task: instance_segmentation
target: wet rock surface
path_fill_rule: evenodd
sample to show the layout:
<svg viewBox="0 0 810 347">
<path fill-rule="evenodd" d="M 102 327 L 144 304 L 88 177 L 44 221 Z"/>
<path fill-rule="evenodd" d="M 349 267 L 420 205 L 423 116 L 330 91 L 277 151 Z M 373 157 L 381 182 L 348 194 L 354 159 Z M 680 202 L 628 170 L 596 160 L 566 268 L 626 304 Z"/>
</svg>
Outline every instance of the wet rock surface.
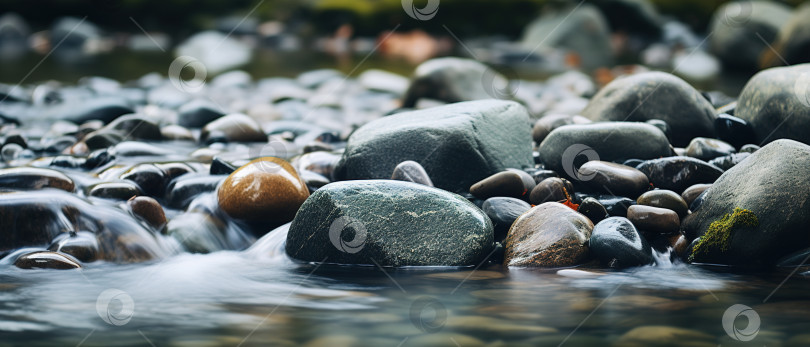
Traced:
<svg viewBox="0 0 810 347">
<path fill-rule="evenodd" d="M 653 119 L 659 119 L 664 121 L 671 127 L 673 134 L 673 144 L 677 146 L 685 146 L 692 138 L 702 136 L 712 136 L 714 132 L 714 108 L 702 95 L 689 84 L 677 77 L 666 73 L 656 72 L 650 72 L 615 80 L 597 93 L 583 111 L 582 115 L 595 121 L 637 121 L 642 122 Z"/>
<path fill-rule="evenodd" d="M 777 140 L 756 152 L 747 160 L 732 168 L 703 193 L 693 205 L 693 213 L 683 221 L 683 232 L 690 241 L 700 238 L 691 253 L 693 261 L 749 266 L 760 266 L 772 264 L 779 258 L 789 253 L 808 246 L 805 230 L 810 217 L 806 208 L 798 207 L 807 205 L 810 194 L 806 179 L 810 166 L 806 165 L 810 157 L 810 149 L 807 145 L 790 140 Z"/>
<path fill-rule="evenodd" d="M 506 250 L 504 264 L 511 267 L 560 267 L 577 265 L 586 261 L 589 256 L 587 243 L 594 225 L 589 219 L 566 206 L 555 202 L 548 202 L 533 208 L 519 217 L 512 225 L 504 242 L 504 246 Z"/>
<path fill-rule="evenodd" d="M 316 191 L 303 205 L 291 224 L 286 243 L 286 253 L 292 258 L 303 261 L 348 264 L 363 264 L 387 266 L 427 265 L 478 265 L 489 256 L 493 246 L 493 227 L 488 217 L 478 208 L 459 196 L 445 191 L 414 183 L 382 180 L 334 182 Z"/>
<path fill-rule="evenodd" d="M 525 108 L 513 102 L 487 100 L 462 103 L 393 115 L 368 123 L 350 135 L 343 157 L 336 167 L 335 176 L 338 180 L 388 178 L 399 163 L 406 160 L 416 161 L 423 166 L 436 187 L 455 192 L 467 191 L 472 184 L 488 176 L 508 168 L 521 168 L 531 166 L 531 141 L 528 115 Z"/>
</svg>

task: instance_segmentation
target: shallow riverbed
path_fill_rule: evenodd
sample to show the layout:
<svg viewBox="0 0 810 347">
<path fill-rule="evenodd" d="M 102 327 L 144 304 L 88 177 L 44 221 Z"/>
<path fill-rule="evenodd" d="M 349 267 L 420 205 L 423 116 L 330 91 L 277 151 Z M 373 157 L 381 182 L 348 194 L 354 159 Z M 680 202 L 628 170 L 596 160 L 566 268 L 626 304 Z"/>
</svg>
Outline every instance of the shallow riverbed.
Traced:
<svg viewBox="0 0 810 347">
<path fill-rule="evenodd" d="M 125 345 L 333 345 L 351 344 L 374 346 L 431 345 L 466 346 L 493 343 L 536 345 L 585 345 L 615 343 L 624 345 L 636 341 L 622 335 L 644 326 L 667 326 L 635 333 L 637 342 L 648 346 L 652 341 L 701 345 L 733 345 L 737 342 L 724 332 L 723 315 L 734 304 L 750 305 L 757 313 L 762 325 L 751 345 L 803 345 L 807 340 L 805 320 L 810 311 L 807 276 L 787 270 L 768 273 L 744 273 L 676 264 L 658 265 L 613 272 L 595 269 L 505 270 L 498 266 L 475 269 L 442 269 L 420 270 L 319 266 L 292 263 L 282 253 L 267 256 L 250 250 L 242 252 L 223 251 L 205 255 L 185 254 L 157 262 L 130 265 L 98 264 L 79 271 L 23 270 L 4 266 L 0 271 L 0 327 L 3 344 L 108 346 Z M 746 318 L 737 317 L 738 331 L 746 328 Z M 111 288 L 121 291 L 100 295 Z M 688 332 L 670 332 L 681 327 Z"/>
</svg>

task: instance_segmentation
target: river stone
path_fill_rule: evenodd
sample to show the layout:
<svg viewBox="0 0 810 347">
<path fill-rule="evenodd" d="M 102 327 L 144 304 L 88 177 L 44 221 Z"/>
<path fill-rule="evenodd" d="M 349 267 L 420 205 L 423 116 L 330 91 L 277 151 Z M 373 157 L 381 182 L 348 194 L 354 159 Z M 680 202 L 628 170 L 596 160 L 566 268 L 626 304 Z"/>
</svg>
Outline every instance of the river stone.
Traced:
<svg viewBox="0 0 810 347">
<path fill-rule="evenodd" d="M 807 179 L 810 175 L 810 146 L 790 140 L 776 140 L 753 154 L 746 160 L 726 172 L 698 199 L 703 201 L 682 224 L 683 233 L 690 241 L 699 237 L 705 238 L 704 247 L 697 247 L 691 254 L 695 262 L 707 262 L 745 266 L 771 265 L 782 256 L 810 246 L 806 228 L 810 223 L 810 183 Z M 725 220 L 720 221 L 726 215 L 730 216 Z M 706 235 L 711 227 L 712 233 Z M 727 241 L 723 242 L 725 233 Z"/>
<path fill-rule="evenodd" d="M 595 257 L 604 263 L 612 267 L 620 268 L 647 265 L 653 263 L 652 251 L 651 247 L 645 238 L 641 235 L 633 224 L 628 219 L 621 217 L 610 217 L 598 223 L 594 228 L 589 243 L 590 248 Z"/>
<path fill-rule="evenodd" d="M 228 176 L 223 175 L 194 174 L 183 176 L 173 180 L 168 184 L 166 195 L 166 205 L 173 208 L 185 210 L 189 205 L 193 199 L 203 193 L 214 192 L 222 181 Z"/>
<path fill-rule="evenodd" d="M 107 199 L 120 200 L 128 200 L 134 196 L 142 194 L 139 186 L 132 182 L 127 180 L 120 181 L 104 182 L 91 186 L 87 195 L 89 196 Z"/>
<path fill-rule="evenodd" d="M 691 206 L 692 203 L 707 189 L 712 186 L 710 184 L 696 184 L 691 186 L 684 190 L 681 196 L 687 204 L 687 206 Z"/>
<path fill-rule="evenodd" d="M 715 131 L 717 138 L 728 143 L 736 148 L 740 148 L 748 144 L 756 143 L 756 136 L 750 124 L 742 119 L 726 114 L 719 114 L 715 120 Z"/>
<path fill-rule="evenodd" d="M 117 118 L 104 127 L 96 131 L 106 131 L 115 132 L 121 135 L 123 140 L 130 140 L 134 139 L 152 141 L 158 141 L 162 139 L 162 134 L 160 128 L 155 120 L 143 115 L 136 114 L 126 115 Z"/>
<path fill-rule="evenodd" d="M 291 221 L 299 208 L 309 196 L 309 190 L 294 168 L 285 160 L 273 157 L 263 157 L 252 161 L 236 170 L 224 180 L 218 190 L 217 196 L 220 208 L 233 218 L 282 224 Z"/>
<path fill-rule="evenodd" d="M 767 69 L 756 74 L 748 81 L 739 96 L 738 105 L 735 116 L 749 122 L 753 128 L 759 143 L 766 143 L 783 138 L 795 140 L 806 144 L 810 144 L 810 116 L 810 63 L 793 66 Z"/>
<path fill-rule="evenodd" d="M 677 193 L 682 192 L 690 186 L 701 183 L 712 183 L 723 174 L 722 170 L 701 160 L 689 157 L 677 156 L 646 161 L 635 168 L 647 175 L 651 183 L 657 188 L 671 190 Z"/>
<path fill-rule="evenodd" d="M 519 217 L 512 225 L 504 242 L 505 252 L 504 264 L 513 267 L 559 267 L 576 265 L 585 262 L 588 257 L 588 240 L 594 225 L 589 219 L 566 206 L 555 202 L 548 202 L 533 208 Z"/>
<path fill-rule="evenodd" d="M 299 261 L 390 266 L 426 266 L 430 265 L 453 266 L 478 265 L 487 258 L 494 245 L 492 224 L 487 216 L 473 204 L 460 196 L 438 189 L 414 183 L 389 180 L 367 180 L 330 183 L 316 191 L 301 207 L 290 227 L 286 242 L 286 251 L 289 256 Z"/>
<path fill-rule="evenodd" d="M 74 190 L 75 186 L 73 181 L 66 175 L 58 171 L 49 169 L 28 167 L 19 167 L 15 168 L 0 169 L 0 188 L 9 189 L 39 190 L 45 188 L 52 188 L 59 189 L 70 192 Z"/>
<path fill-rule="evenodd" d="M 569 181 L 556 177 L 550 177 L 537 184 L 532 190 L 529 196 L 529 200 L 532 204 L 537 205 L 547 202 L 559 202 L 568 200 L 573 192 L 573 186 Z"/>
<path fill-rule="evenodd" d="M 688 212 L 688 206 L 685 200 L 678 194 L 670 190 L 658 189 L 647 192 L 638 197 L 637 202 L 639 205 L 643 205 L 669 209 L 673 211 L 681 218 L 685 217 Z"/>
<path fill-rule="evenodd" d="M 790 7 L 774 1 L 747 1 L 743 2 L 729 2 L 720 6 L 715 12 L 711 20 L 708 32 L 712 33 L 709 39 L 709 50 L 715 55 L 727 66 L 745 70 L 754 71 L 758 69 L 761 55 L 764 51 L 769 49 L 768 44 L 774 41 L 782 25 L 790 19 L 791 13 Z"/>
<path fill-rule="evenodd" d="M 416 161 L 423 166 L 436 187 L 454 192 L 466 192 L 471 185 L 491 175 L 509 168 L 521 168 L 533 166 L 529 120 L 526 108 L 514 102 L 495 100 L 485 100 L 459 103 L 417 111 L 400 113 L 373 121 L 356 130 L 349 138 L 345 151 L 334 172 L 335 180 L 390 178 L 395 166 L 406 160 Z"/>
<path fill-rule="evenodd" d="M 201 99 L 195 99 L 186 103 L 178 109 L 178 124 L 183 127 L 190 128 L 200 128 L 213 121 L 225 115 L 214 103 Z"/>
<path fill-rule="evenodd" d="M 68 231 L 79 230 L 93 233 L 97 237 L 99 248 L 99 259 L 119 263 L 135 262 L 166 257 L 170 253 L 169 248 L 146 228 L 121 209 L 104 204 L 92 204 L 72 194 L 58 190 L 5 193 L 0 194 L 0 225 L 6 226 L 0 232 L 0 253 L 24 247 L 47 247 L 58 236 Z"/>
<path fill-rule="evenodd" d="M 598 223 L 605 219 L 609 217 L 609 215 L 606 209 L 599 201 L 592 197 L 586 197 L 579 205 L 577 211 L 582 214 L 589 218 L 594 224 Z"/>
<path fill-rule="evenodd" d="M 223 141 L 228 142 L 267 142 L 268 138 L 263 131 L 260 125 L 252 118 L 243 114 L 236 113 L 224 116 L 209 123 L 203 127 L 200 136 L 200 140 L 204 142 L 214 141 L 217 142 Z"/>
<path fill-rule="evenodd" d="M 583 164 L 578 171 L 578 176 L 584 184 L 596 190 L 612 194 L 635 198 L 649 189 L 649 181 L 646 175 L 635 168 L 619 164 L 597 160 L 592 160 Z"/>
<path fill-rule="evenodd" d="M 65 103 L 58 107 L 54 107 L 51 111 L 60 118 L 79 124 L 93 120 L 99 120 L 105 123 L 109 123 L 120 116 L 133 113 L 134 111 L 130 104 L 122 98 L 116 97 L 95 97 L 77 102 L 73 102 Z"/>
<path fill-rule="evenodd" d="M 670 234 L 678 232 L 680 225 L 680 220 L 677 214 L 672 210 L 664 208 L 636 204 L 628 208 L 627 215 L 627 219 L 631 221 L 636 227 L 649 235 L 656 234 Z"/>
<path fill-rule="evenodd" d="M 642 122 L 654 119 L 664 120 L 672 130 L 672 141 L 675 146 L 686 146 L 692 138 L 701 136 L 711 137 L 714 133 L 715 108 L 701 94 L 690 85 L 676 76 L 662 72 L 648 72 L 617 79 L 601 89 L 591 100 L 587 107 L 582 111 L 582 115 L 594 121 L 627 121 Z M 638 146 L 637 141 L 630 144 L 641 148 L 646 146 Z"/>
<path fill-rule="evenodd" d="M 156 200 L 150 197 L 142 196 L 137 196 L 127 200 L 127 205 L 135 216 L 137 216 L 145 221 L 156 230 L 160 230 L 166 225 L 167 221 L 164 210 Z"/>
<path fill-rule="evenodd" d="M 735 148 L 731 145 L 725 142 L 716 139 L 697 137 L 690 142 L 686 149 L 686 156 L 695 158 L 706 161 L 719 157 L 729 155 L 736 152 Z"/>
<path fill-rule="evenodd" d="M 25 254 L 16 259 L 14 263 L 15 266 L 21 269 L 53 269 L 62 270 L 83 268 L 78 260 L 67 254 L 50 251 L 38 251 Z"/>
<path fill-rule="evenodd" d="M 494 228 L 495 236 L 495 241 L 499 242 L 505 238 L 509 229 L 515 220 L 521 215 L 533 207 L 523 200 L 507 197 L 493 197 L 484 201 L 481 208 L 491 220 Z"/>
<path fill-rule="evenodd" d="M 154 164 L 148 163 L 144 163 L 133 166 L 119 177 L 120 179 L 134 182 L 145 195 L 161 198 L 165 191 L 165 187 L 168 180 L 164 171 L 159 168 Z"/>
<path fill-rule="evenodd" d="M 536 185 L 532 176 L 524 171 L 515 169 L 509 169 L 490 176 L 474 184 L 470 188 L 470 193 L 474 196 L 481 199 L 486 199 L 496 196 L 519 198 L 528 200 L 528 195 Z"/>
<path fill-rule="evenodd" d="M 410 108 L 415 107 L 419 99 L 426 98 L 452 103 L 495 98 L 493 91 L 486 89 L 495 86 L 506 86 L 509 82 L 499 73 L 476 60 L 452 57 L 445 57 L 428 60 L 417 67 L 415 71 L 410 85 L 403 100 L 403 107 Z M 487 81 L 491 80 L 491 84 L 487 85 Z"/>
<path fill-rule="evenodd" d="M 48 250 L 67 254 L 72 256 L 84 263 L 96 261 L 99 255 L 99 247 L 98 240 L 94 234 L 86 231 L 81 231 L 73 233 L 63 233 L 56 237 L 48 248 Z"/>
<path fill-rule="evenodd" d="M 571 179 L 580 165 L 586 160 L 594 159 L 613 162 L 622 162 L 629 159 L 651 159 L 669 156 L 671 152 L 669 143 L 664 133 L 656 127 L 648 124 L 628 122 L 606 122 L 583 125 L 568 125 L 557 128 L 548 135 L 538 148 L 541 161 L 550 169 L 567 178 Z"/>
</svg>

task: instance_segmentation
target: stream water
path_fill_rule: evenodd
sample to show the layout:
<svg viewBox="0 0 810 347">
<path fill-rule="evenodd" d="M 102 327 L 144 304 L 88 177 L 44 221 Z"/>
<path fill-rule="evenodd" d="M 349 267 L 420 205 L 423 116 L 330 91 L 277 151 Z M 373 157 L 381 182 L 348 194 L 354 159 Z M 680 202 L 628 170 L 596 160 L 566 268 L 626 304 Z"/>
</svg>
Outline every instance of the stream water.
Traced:
<svg viewBox="0 0 810 347">
<path fill-rule="evenodd" d="M 476 345 L 498 342 L 507 345 L 595 345 L 631 343 L 624 334 L 636 327 L 657 326 L 695 330 L 673 335 L 651 336 L 652 340 L 677 345 L 733 345 L 739 343 L 724 331 L 723 314 L 735 303 L 752 307 L 762 324 L 750 345 L 781 345 L 806 342 L 810 304 L 807 275 L 788 269 L 759 274 L 668 263 L 614 272 L 588 268 L 535 270 L 483 266 L 477 269 L 391 269 L 302 264 L 292 262 L 281 252 L 286 231 L 282 228 L 244 252 L 222 251 L 204 255 L 182 254 L 160 261 L 127 265 L 97 263 L 79 271 L 23 270 L 8 266 L 0 266 L 0 345 L 56 345 L 107 346 L 130 345 L 330 345 L 396 346 L 413 345 Z M 747 329 L 747 319 L 736 317 L 737 330 Z"/>
</svg>

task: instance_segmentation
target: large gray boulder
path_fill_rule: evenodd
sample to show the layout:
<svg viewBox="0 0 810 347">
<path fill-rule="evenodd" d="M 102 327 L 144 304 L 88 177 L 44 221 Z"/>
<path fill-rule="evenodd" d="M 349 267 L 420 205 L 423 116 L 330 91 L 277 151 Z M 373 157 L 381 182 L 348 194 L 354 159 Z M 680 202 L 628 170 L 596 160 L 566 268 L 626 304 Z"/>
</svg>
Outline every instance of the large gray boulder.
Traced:
<svg viewBox="0 0 810 347">
<path fill-rule="evenodd" d="M 688 240 L 700 237 L 693 245 L 689 259 L 695 262 L 750 266 L 772 265 L 781 257 L 790 253 L 810 246 L 810 176 L 810 146 L 790 140 L 775 140 L 726 172 L 692 204 L 693 213 L 683 220 L 682 229 Z"/>
<path fill-rule="evenodd" d="M 299 261 L 390 266 L 455 266 L 478 265 L 489 256 L 494 245 L 493 227 L 488 217 L 474 205 L 460 196 L 438 189 L 414 183 L 389 180 L 368 180 L 331 183 L 317 190 L 301 207 L 291 225 L 286 242 L 286 254 Z"/>
<path fill-rule="evenodd" d="M 595 121 L 629 121 L 642 122 L 658 118 L 668 124 L 672 132 L 672 141 L 674 146 L 685 147 L 693 137 L 714 137 L 714 128 L 715 108 L 695 88 L 674 75 L 662 72 L 648 72 L 617 79 L 608 84 L 597 93 L 582 112 L 583 116 Z"/>
<path fill-rule="evenodd" d="M 491 175 L 509 168 L 522 168 L 532 166 L 530 123 L 526 109 L 517 103 L 509 101 L 485 100 L 460 103 L 392 115 L 371 122 L 358 129 L 350 136 L 342 158 L 335 169 L 334 176 L 338 180 L 390 178 L 395 167 L 400 163 L 407 160 L 415 161 L 423 166 L 436 187 L 455 192 L 466 192 L 471 185 Z"/>
<path fill-rule="evenodd" d="M 810 145 L 810 88 L 810 64 L 802 64 L 793 66 L 767 69 L 760 72 L 750 79 L 739 96 L 737 108 L 734 112 L 736 116 L 750 123 L 759 142 L 766 143 L 782 138 L 791 139 L 805 143 Z"/>
</svg>

